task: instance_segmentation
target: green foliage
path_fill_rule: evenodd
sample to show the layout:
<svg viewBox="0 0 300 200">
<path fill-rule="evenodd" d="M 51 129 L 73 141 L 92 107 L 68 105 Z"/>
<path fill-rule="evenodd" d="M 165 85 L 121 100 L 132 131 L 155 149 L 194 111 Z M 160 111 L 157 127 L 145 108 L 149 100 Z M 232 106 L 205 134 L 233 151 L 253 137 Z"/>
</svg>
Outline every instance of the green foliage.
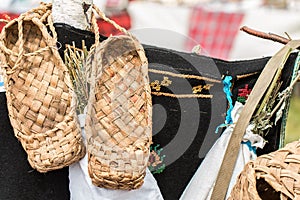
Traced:
<svg viewBox="0 0 300 200">
<path fill-rule="evenodd" d="M 285 144 L 294 141 L 299 140 L 300 136 L 300 97 L 295 95 L 293 95 L 291 99 L 290 107 L 288 115 L 286 131 Z"/>
</svg>

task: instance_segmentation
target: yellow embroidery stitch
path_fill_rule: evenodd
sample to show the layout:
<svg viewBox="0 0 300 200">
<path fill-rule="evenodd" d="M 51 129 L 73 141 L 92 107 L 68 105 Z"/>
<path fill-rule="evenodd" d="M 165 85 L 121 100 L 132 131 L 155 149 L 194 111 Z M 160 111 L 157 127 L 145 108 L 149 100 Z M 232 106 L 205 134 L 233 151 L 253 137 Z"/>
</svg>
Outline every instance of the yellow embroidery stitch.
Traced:
<svg viewBox="0 0 300 200">
<path fill-rule="evenodd" d="M 210 99 L 213 98 L 213 95 L 209 94 L 205 95 L 207 94 L 175 94 L 160 92 L 151 92 L 152 95 L 159 96 L 163 96 L 177 98 L 207 98 L 205 99 L 210 98 Z"/>
<path fill-rule="evenodd" d="M 164 79 L 161 81 L 161 85 L 166 87 L 172 84 L 172 83 L 171 79 L 170 81 L 168 77 L 164 76 Z"/>
<path fill-rule="evenodd" d="M 152 95 L 159 96 L 163 96 L 177 98 L 211 98 L 214 96 L 210 94 L 199 94 L 204 90 L 209 91 L 212 86 L 215 84 L 211 84 L 199 85 L 192 88 L 192 94 L 173 94 L 169 93 L 161 92 L 161 86 L 167 87 L 171 85 L 172 84 L 172 80 L 170 80 L 168 76 L 164 76 L 162 81 L 156 80 L 152 81 L 150 84 L 151 89 L 156 91 L 151 91 Z M 204 77 L 192 75 L 188 75 L 176 74 L 171 72 L 155 70 L 153 69 L 148 69 L 153 73 L 155 73 L 167 75 L 180 78 L 196 79 L 200 80 L 204 80 L 212 82 L 218 82 L 220 81 Z"/>
<path fill-rule="evenodd" d="M 151 88 L 157 91 L 160 91 L 161 87 L 161 86 L 158 80 L 156 80 L 152 82 L 151 81 L 150 86 Z"/>
<path fill-rule="evenodd" d="M 200 86 L 196 86 L 192 88 L 194 94 L 200 93 L 202 91 L 203 87 L 202 85 L 198 85 Z"/>
<path fill-rule="evenodd" d="M 215 84 L 207 84 L 203 86 L 203 89 L 207 90 L 211 90 L 209 89 Z"/>
<path fill-rule="evenodd" d="M 161 86 L 165 86 L 166 87 L 172 84 L 172 83 L 171 79 L 170 81 L 168 77 L 164 76 L 163 80 L 161 82 L 158 80 L 156 80 L 150 83 L 150 86 L 153 90 L 160 91 L 161 87 Z"/>
<path fill-rule="evenodd" d="M 194 75 L 181 74 L 177 74 L 172 72 L 159 70 L 153 69 L 149 69 L 148 71 L 152 73 L 167 75 L 174 77 L 190 79 L 194 79 L 206 81 L 211 82 L 217 83 L 221 83 L 221 80 L 205 77 Z"/>
<path fill-rule="evenodd" d="M 204 85 L 199 85 L 192 88 L 194 94 L 196 94 L 202 92 L 203 88 L 205 90 L 210 90 L 210 88 L 214 85 L 212 84 L 208 84 Z"/>
</svg>

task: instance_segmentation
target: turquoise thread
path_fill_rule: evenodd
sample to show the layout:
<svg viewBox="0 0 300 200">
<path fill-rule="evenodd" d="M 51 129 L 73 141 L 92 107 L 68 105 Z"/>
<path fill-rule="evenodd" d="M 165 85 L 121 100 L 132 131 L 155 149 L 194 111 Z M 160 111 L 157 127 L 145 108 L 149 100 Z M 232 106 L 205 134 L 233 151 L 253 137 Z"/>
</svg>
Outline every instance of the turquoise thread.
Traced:
<svg viewBox="0 0 300 200">
<path fill-rule="evenodd" d="M 252 146 L 250 141 L 245 141 L 247 142 L 242 141 L 241 144 L 246 144 L 250 151 L 252 151 L 255 155 L 256 153 L 256 148 Z"/>
<path fill-rule="evenodd" d="M 218 133 L 220 128 L 223 128 L 228 126 L 230 124 L 228 124 L 222 123 L 224 124 L 220 124 L 219 127 L 218 125 L 215 131 L 215 133 Z"/>
<path fill-rule="evenodd" d="M 223 83 L 224 87 L 223 90 L 226 95 L 227 100 L 229 104 L 229 108 L 227 112 L 225 123 L 226 124 L 232 124 L 233 122 L 231 116 L 231 112 L 233 108 L 232 100 L 231 95 L 232 97 L 231 88 L 232 84 L 231 83 L 232 77 L 230 76 L 226 76 L 224 80 L 223 79 Z"/>
<path fill-rule="evenodd" d="M 223 81 L 223 82 L 224 87 L 223 90 L 226 96 L 226 98 L 229 104 L 229 109 L 228 109 L 226 114 L 225 123 L 222 124 L 217 127 L 215 133 L 218 133 L 219 129 L 220 128 L 227 127 L 228 125 L 233 123 L 232 116 L 231 118 L 231 113 L 233 108 L 233 104 L 231 96 L 232 96 L 231 90 L 232 82 L 231 84 L 232 77 L 230 76 L 226 76 Z"/>
</svg>

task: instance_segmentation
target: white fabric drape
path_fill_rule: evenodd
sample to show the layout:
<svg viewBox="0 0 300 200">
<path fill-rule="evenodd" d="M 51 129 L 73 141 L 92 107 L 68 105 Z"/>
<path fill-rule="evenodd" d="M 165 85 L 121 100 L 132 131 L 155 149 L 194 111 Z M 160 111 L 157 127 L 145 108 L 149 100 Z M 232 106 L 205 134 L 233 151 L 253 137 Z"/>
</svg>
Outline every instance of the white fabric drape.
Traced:
<svg viewBox="0 0 300 200">
<path fill-rule="evenodd" d="M 209 200 L 211 196 L 218 173 L 230 138 L 233 131 L 234 125 L 238 118 L 242 109 L 244 108 L 243 104 L 236 102 L 231 114 L 233 120 L 233 124 L 227 127 L 220 137 L 215 143 L 208 153 L 191 180 L 182 195 L 180 200 Z M 236 181 L 236 179 L 239 174 L 243 169 L 246 163 L 250 160 L 256 159 L 256 154 L 251 147 L 255 147 L 264 148 L 265 142 L 261 136 L 252 133 L 253 125 L 250 124 L 247 128 L 246 132 L 243 138 L 244 143 L 248 141 L 251 143 L 250 149 L 247 144 L 241 144 L 239 154 L 237 160 L 228 190 L 226 198 L 227 199 Z"/>
<path fill-rule="evenodd" d="M 71 200 L 138 200 L 163 200 L 160 190 L 155 179 L 151 173 L 147 168 L 146 175 L 144 181 L 144 183 L 141 188 L 134 190 L 129 191 L 119 190 L 114 190 L 97 187 L 93 185 L 89 176 L 88 171 L 88 159 L 86 154 L 83 159 L 76 163 L 71 165 L 69 168 L 69 181 L 70 179 L 69 187 L 71 198 Z M 85 121 L 85 115 L 79 115 L 80 126 L 84 127 Z M 85 134 L 83 127 L 82 129 L 82 134 L 85 139 Z"/>
</svg>

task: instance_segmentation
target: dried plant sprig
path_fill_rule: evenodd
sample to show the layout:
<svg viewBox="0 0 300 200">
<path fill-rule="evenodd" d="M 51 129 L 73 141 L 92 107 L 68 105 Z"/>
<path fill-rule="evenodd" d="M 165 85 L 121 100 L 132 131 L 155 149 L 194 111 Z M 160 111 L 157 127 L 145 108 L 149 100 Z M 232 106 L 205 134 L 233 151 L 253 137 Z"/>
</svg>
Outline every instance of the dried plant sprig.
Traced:
<svg viewBox="0 0 300 200">
<path fill-rule="evenodd" d="M 265 107 L 269 97 L 272 92 L 273 91 L 281 76 L 283 68 L 284 68 L 284 65 L 290 54 L 290 50 L 289 52 L 287 52 L 285 56 L 285 60 L 281 63 L 280 62 L 280 66 L 277 71 L 274 78 L 273 79 L 270 86 L 269 87 L 266 94 L 264 96 L 264 100 L 263 98 L 262 102 L 259 107 L 255 115 L 259 115 L 263 108 Z"/>
<path fill-rule="evenodd" d="M 280 81 L 282 74 L 284 64 L 288 58 L 291 51 L 288 51 L 285 56 L 285 60 L 280 65 L 265 95 L 252 120 L 253 124 L 255 124 L 253 131 L 258 134 L 264 137 L 268 134 L 268 132 L 273 125 L 276 124 L 280 116 L 281 116 L 279 112 L 277 111 L 282 112 L 281 109 L 283 109 L 283 105 L 285 105 L 286 101 L 291 93 L 292 88 L 296 82 L 299 78 L 299 73 L 296 77 L 292 82 L 289 87 L 288 87 L 280 93 L 281 84 L 282 86 L 282 81 Z M 276 113 L 276 118 L 274 123 L 270 120 Z"/>
<path fill-rule="evenodd" d="M 282 82 L 276 82 L 278 83 L 274 85 L 273 89 L 269 94 L 268 98 L 264 100 L 264 106 L 261 110 L 259 114 L 255 115 L 252 120 L 252 122 L 254 125 L 253 132 L 262 136 L 263 137 L 267 135 L 270 129 L 274 124 L 270 119 L 273 115 L 274 113 L 273 111 L 276 106 L 279 92 Z"/>
<path fill-rule="evenodd" d="M 78 114 L 83 114 L 88 100 L 88 95 L 87 84 L 85 68 L 83 64 L 84 61 L 88 53 L 86 46 L 84 41 L 82 41 L 82 49 L 76 48 L 75 44 L 70 45 L 66 45 L 66 49 L 64 52 L 65 65 L 67 66 L 77 97 L 78 102 L 77 103 L 77 110 L 76 110 Z"/>
</svg>

